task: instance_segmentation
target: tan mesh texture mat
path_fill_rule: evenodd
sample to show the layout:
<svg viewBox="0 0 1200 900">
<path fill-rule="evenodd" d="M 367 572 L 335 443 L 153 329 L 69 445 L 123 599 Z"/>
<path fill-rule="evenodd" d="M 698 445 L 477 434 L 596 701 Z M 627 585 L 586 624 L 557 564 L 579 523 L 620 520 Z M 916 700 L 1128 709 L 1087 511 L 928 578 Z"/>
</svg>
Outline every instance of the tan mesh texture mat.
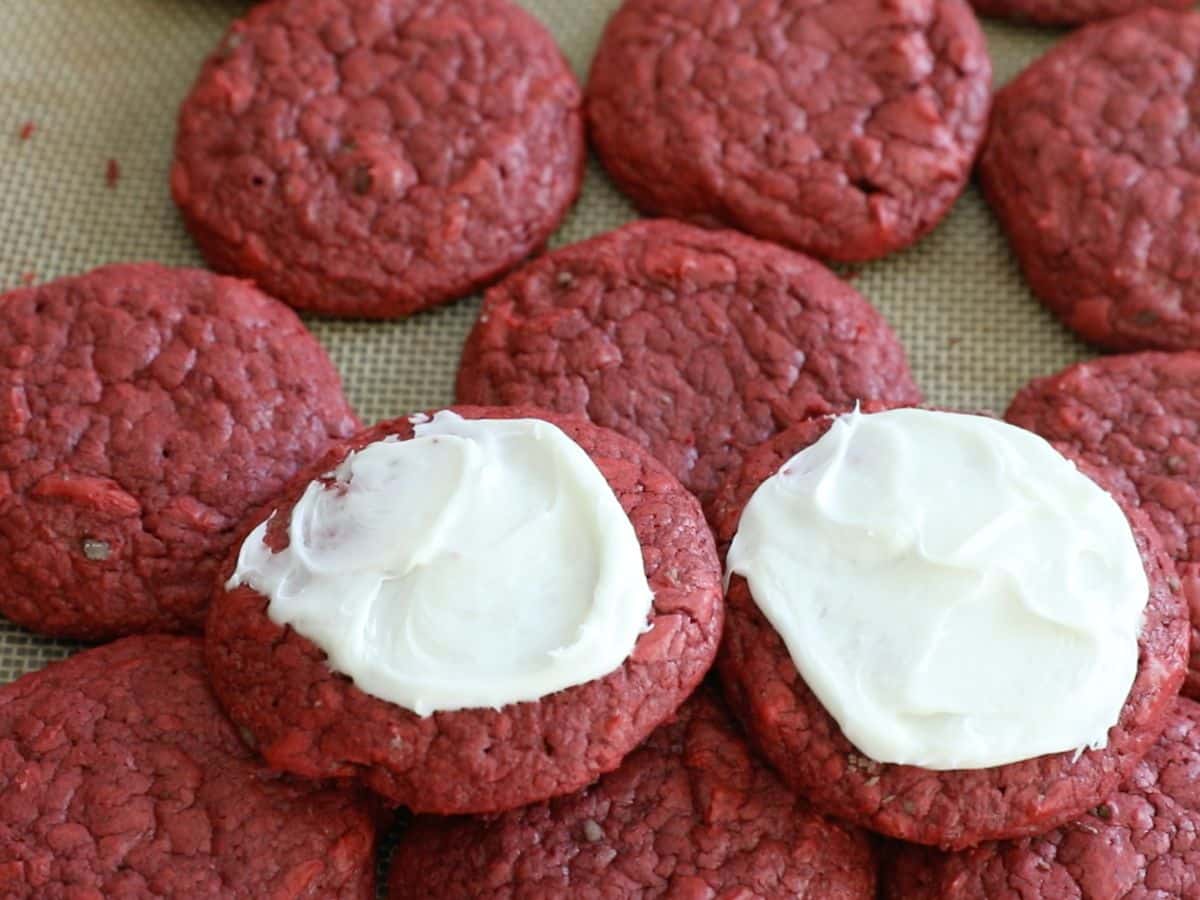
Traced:
<svg viewBox="0 0 1200 900">
<path fill-rule="evenodd" d="M 0 0 L 0 288 L 80 272 L 107 262 L 150 259 L 170 264 L 201 264 L 170 200 L 167 178 L 177 110 L 201 62 L 229 23 L 249 5 L 228 0 Z M 1032 376 L 1050 373 L 1088 352 L 1036 304 L 1022 283 L 999 229 L 973 188 L 936 232 L 907 252 L 860 268 L 853 283 L 885 313 L 906 345 L 919 381 L 931 402 L 948 407 L 1002 409 L 1013 392 Z M 449 402 L 461 342 L 475 315 L 478 301 L 467 300 L 395 324 L 309 321 L 340 367 L 352 402 L 367 422 Z M 518 0 L 548 25 L 582 79 L 606 21 L 620 0 Z M 567 244 L 615 227 L 634 214 L 593 163 L 579 203 L 553 240 Z M 990 23 L 986 27 L 998 85 L 1051 45 L 1058 32 Z M 0 683 L 67 653 L 71 645 L 33 637 L 0 621 Z"/>
</svg>

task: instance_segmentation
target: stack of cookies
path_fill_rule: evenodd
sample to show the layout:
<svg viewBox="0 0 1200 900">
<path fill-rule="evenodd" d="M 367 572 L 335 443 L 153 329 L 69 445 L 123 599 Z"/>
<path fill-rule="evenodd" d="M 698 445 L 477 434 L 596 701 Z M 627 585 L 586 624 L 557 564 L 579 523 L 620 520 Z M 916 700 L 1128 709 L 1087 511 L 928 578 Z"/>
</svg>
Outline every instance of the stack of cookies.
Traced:
<svg viewBox="0 0 1200 900">
<path fill-rule="evenodd" d="M 103 644 L 0 688 L 0 895 L 16 897 L 473 897 L 1200 898 L 1200 704 L 1200 639 L 1200 501 L 1200 14 L 1122 0 L 973 0 L 979 13 L 1080 27 L 994 97 L 985 37 L 967 0 L 626 0 L 610 21 L 582 88 L 544 26 L 508 0 L 264 0 L 234 24 L 204 65 L 181 110 L 169 188 L 211 271 L 125 263 L 17 291 L 0 301 L 0 613 L 33 632 Z M 1035 295 L 1088 342 L 1116 351 L 1028 385 L 1000 418 L 925 408 L 896 333 L 839 271 L 913 246 L 945 219 L 975 170 Z M 337 370 L 298 315 L 401 319 L 488 288 L 457 368 L 456 404 L 364 426 L 346 402 Z M 650 218 L 541 254 L 581 190 L 589 139 L 610 179 Z M 380 834 L 406 809 L 379 885 Z"/>
</svg>

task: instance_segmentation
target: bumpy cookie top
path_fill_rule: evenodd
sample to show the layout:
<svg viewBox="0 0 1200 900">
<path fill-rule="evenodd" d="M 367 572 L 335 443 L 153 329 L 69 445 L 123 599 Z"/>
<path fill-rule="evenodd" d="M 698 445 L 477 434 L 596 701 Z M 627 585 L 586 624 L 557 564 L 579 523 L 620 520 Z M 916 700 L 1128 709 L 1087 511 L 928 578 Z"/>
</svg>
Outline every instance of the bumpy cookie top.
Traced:
<svg viewBox="0 0 1200 900">
<path fill-rule="evenodd" d="M 529 404 L 587 417 L 648 447 L 704 503 L 745 452 L 794 421 L 853 406 L 857 400 L 886 400 L 899 404 L 920 402 L 901 344 L 880 314 L 854 289 L 817 262 L 784 248 L 731 232 L 715 232 L 671 221 L 642 221 L 546 255 L 491 289 L 463 352 L 457 384 L 459 402 Z"/>
<path fill-rule="evenodd" d="M 357 427 L 331 361 L 291 310 L 246 284 L 206 272 L 149 265 L 116 265 L 7 295 L 0 304 L 0 611 L 21 624 L 45 633 L 95 639 L 140 631 L 199 630 L 217 566 L 229 549 L 243 514 L 278 491 L 297 469 Z"/>
<path fill-rule="evenodd" d="M 592 68 L 586 96 L 589 128 L 597 150 L 614 179 L 645 210 L 711 224 L 725 224 L 833 260 L 864 260 L 881 256 L 911 243 L 936 225 L 962 191 L 985 129 L 990 98 L 991 69 L 981 30 L 966 0 L 819 0 L 771 0 L 750 4 L 733 0 L 627 0 L 609 23 Z"/>
<path fill-rule="evenodd" d="M 1059 900 L 1066 897 L 1138 900 L 1145 898 L 1194 898 L 1200 895 L 1200 794 L 1200 705 L 1185 699 L 1178 700 L 1165 732 L 1116 793 L 1074 822 L 1039 836 L 1011 842 L 990 843 L 955 855 L 898 845 L 885 881 L 885 897 L 901 900 L 982 900 L 1016 895 L 1027 900 Z"/>
<path fill-rule="evenodd" d="M 1200 346 L 1200 144 L 1194 122 L 1200 114 L 1200 12 L 1149 10 L 1083 28 L 1063 40 L 998 93 L 989 138 L 980 162 L 981 182 L 1006 231 L 1032 289 L 1067 325 L 1088 340 L 1112 349 L 1180 349 Z"/>
<path fill-rule="evenodd" d="M 658 729 L 620 768 L 582 792 L 487 819 L 418 819 L 393 856 L 389 896 L 394 900 L 429 897 L 456 898 L 577 895 L 591 898 L 662 897 L 793 897 L 802 900 L 869 900 L 874 897 L 875 865 L 865 834 L 853 828 L 818 816 L 751 753 L 716 702 L 703 689 L 682 707 L 675 721 Z"/>
<path fill-rule="evenodd" d="M 548 32 L 528 14 L 505 0 L 273 0 L 258 5 L 234 25 L 205 65 L 182 108 L 171 180 L 174 196 L 201 248 L 216 268 L 254 277 L 264 288 L 297 307 L 338 315 L 395 317 L 465 294 L 518 262 L 545 241 L 579 191 L 585 153 L 579 87 Z"/>
<path fill-rule="evenodd" d="M 285 779 L 257 761 L 219 710 L 207 684 L 199 639 L 142 635 L 90 650 L 0 687 L 0 894 L 18 898 L 196 897 L 262 898 L 271 897 L 367 900 L 374 897 L 375 816 L 362 796 Z"/>
</svg>

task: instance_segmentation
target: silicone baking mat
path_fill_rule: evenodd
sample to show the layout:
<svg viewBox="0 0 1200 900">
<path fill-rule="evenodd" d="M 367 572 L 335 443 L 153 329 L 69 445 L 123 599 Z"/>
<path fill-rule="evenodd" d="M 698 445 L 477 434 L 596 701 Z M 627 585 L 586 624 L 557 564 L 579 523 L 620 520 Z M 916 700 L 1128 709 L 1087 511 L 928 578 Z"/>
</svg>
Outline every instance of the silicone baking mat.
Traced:
<svg viewBox="0 0 1200 900">
<path fill-rule="evenodd" d="M 107 262 L 151 259 L 170 264 L 202 264 L 170 200 L 167 180 L 177 109 L 202 61 L 226 28 L 250 4 L 225 0 L 0 0 L 0 289 L 83 271 Z M 931 403 L 949 407 L 1002 410 L 1011 394 L 1032 376 L 1051 372 L 1089 352 L 1043 311 L 1024 287 L 997 226 L 973 187 L 934 233 L 908 252 L 856 269 L 853 283 L 885 313 L 906 345 L 919 382 Z M 476 314 L 478 299 L 469 299 L 395 324 L 309 320 L 341 370 L 351 400 L 367 422 L 449 402 L 461 343 Z M 550 28 L 582 80 L 606 20 L 620 0 L 519 0 Z M 580 201 L 552 241 L 556 245 L 576 241 L 633 219 L 634 213 L 593 162 Z M 1059 32 L 989 22 L 986 27 L 998 85 L 1050 46 Z M 34 637 L 0 620 L 0 683 L 69 653 L 73 645 Z"/>
</svg>

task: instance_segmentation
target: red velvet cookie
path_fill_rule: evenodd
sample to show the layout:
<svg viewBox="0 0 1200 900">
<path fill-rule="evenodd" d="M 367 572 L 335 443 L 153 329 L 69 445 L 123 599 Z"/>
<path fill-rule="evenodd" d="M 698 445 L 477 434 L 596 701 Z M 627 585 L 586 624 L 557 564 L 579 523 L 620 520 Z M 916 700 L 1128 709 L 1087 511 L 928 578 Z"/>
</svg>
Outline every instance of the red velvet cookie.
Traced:
<svg viewBox="0 0 1200 900">
<path fill-rule="evenodd" d="M 0 892 L 4 897 L 49 900 L 151 897 L 296 898 L 363 900 L 374 897 L 376 814 L 364 795 L 301 783 L 273 773 L 253 758 L 217 705 L 206 682 L 200 639 L 143 635 L 84 652 L 0 687 Z"/>
<path fill-rule="evenodd" d="M 1200 352 L 1150 353 L 1104 357 L 1075 365 L 1055 375 L 1033 381 L 1017 394 L 1005 415 L 1009 421 L 1070 449 L 1071 454 L 1096 466 L 1114 469 L 1112 487 L 1128 505 L 1139 506 L 1153 523 L 1174 561 L 1192 612 L 1191 659 L 1185 693 L 1200 697 Z"/>
<path fill-rule="evenodd" d="M 1200 705 L 1180 698 L 1168 719 L 1166 731 L 1118 791 L 1077 820 L 1039 836 L 1018 841 L 990 843 L 961 853 L 945 854 L 926 848 L 896 846 L 886 879 L 884 896 L 893 900 L 989 900 L 1011 897 L 1023 900 L 1059 900 L 1072 897 L 1087 900 L 1148 900 L 1152 898 L 1195 900 L 1200 894 Z"/>
<path fill-rule="evenodd" d="M 532 16 L 507 0 L 272 0 L 257 5 L 235 24 L 205 65 L 181 110 L 171 191 L 199 247 L 215 268 L 247 276 L 294 306 L 327 314 L 379 318 L 402 316 L 469 293 L 510 268 L 546 241 L 580 191 L 585 155 L 580 88 L 550 35 Z"/>
<path fill-rule="evenodd" d="M 1096 20 L 1111 18 L 1127 14 L 1147 6 L 1155 6 L 1174 9 L 1187 9 L 1194 5 L 1192 0 L 969 0 L 980 15 L 990 17 L 1015 19 L 1043 25 L 1076 25 Z"/>
<path fill-rule="evenodd" d="M 292 311 L 244 283 L 201 271 L 146 264 L 113 266 L 12 293 L 0 299 L 0 612 L 36 632 L 94 640 L 139 631 L 192 631 L 201 628 L 213 578 L 245 514 L 277 493 L 297 470 L 357 427 L 332 363 Z"/>
<path fill-rule="evenodd" d="M 800 900 L 874 900 L 876 863 L 866 834 L 815 814 L 756 759 L 730 725 L 722 708 L 703 690 L 682 707 L 676 720 L 660 728 L 617 769 L 581 792 L 492 817 L 468 819 L 419 819 L 405 832 L 391 860 L 390 900 L 494 898 L 520 896 L 610 898 L 788 897 Z"/>
<path fill-rule="evenodd" d="M 742 454 L 796 420 L 851 407 L 857 400 L 885 400 L 899 404 L 921 402 L 901 345 L 880 314 L 852 288 L 815 261 L 788 250 L 730 232 L 713 232 L 669 221 L 640 222 L 546 255 L 490 290 L 463 353 L 457 384 L 458 402 L 485 404 L 526 404 L 585 416 L 642 444 L 706 503 L 727 473 L 739 464 Z"/>
<path fill-rule="evenodd" d="M 1200 348 L 1200 145 L 1193 122 L 1200 116 L 1200 79 L 1195 77 L 1196 60 L 1200 58 L 1200 13 L 1148 10 L 1078 30 L 1060 42 L 997 94 L 989 138 L 980 161 L 981 183 L 1034 293 L 1070 328 L 1091 342 L 1114 350 Z"/>
<path fill-rule="evenodd" d="M 208 621 L 207 656 L 215 690 L 232 719 L 253 735 L 264 757 L 275 767 L 309 777 L 357 777 L 377 793 L 416 812 L 469 813 L 501 811 L 577 790 L 616 765 L 690 695 L 714 660 L 722 626 L 721 577 L 712 540 L 696 500 L 657 462 L 627 439 L 578 419 L 561 418 L 531 410 L 460 407 L 453 410 L 466 419 L 538 417 L 555 424 L 591 456 L 629 517 L 642 548 L 646 577 L 654 596 L 647 626 L 628 659 L 610 675 L 527 702 L 422 715 L 368 694 L 328 666 L 324 653 L 311 641 L 267 617 L 268 599 L 247 586 L 217 591 Z M 287 546 L 292 509 L 310 481 L 333 469 L 352 451 L 393 435 L 404 441 L 414 434 L 409 419 L 398 419 L 366 430 L 332 451 L 295 481 L 278 502 L 260 514 L 258 522 L 274 511 L 265 540 L 277 552 Z M 225 577 L 235 570 L 236 552 L 222 570 Z"/>
<path fill-rule="evenodd" d="M 727 225 L 831 260 L 868 260 L 910 245 L 943 219 L 965 186 L 986 128 L 992 71 L 979 25 L 965 0 L 916 0 L 900 4 L 877 0 L 772 0 L 748 5 L 727 0 L 626 0 L 607 26 L 586 87 L 590 138 L 613 179 L 643 211 L 714 225 Z"/>
<path fill-rule="evenodd" d="M 719 667 L 730 705 L 761 750 L 792 787 L 810 799 L 818 809 L 899 839 L 957 849 L 991 839 L 1037 834 L 1069 821 L 1108 796 L 1155 741 L 1185 673 L 1188 629 L 1187 608 L 1170 560 L 1155 530 L 1142 512 L 1125 504 L 1150 585 L 1135 680 L 1105 749 L 1055 754 L 992 768 L 936 771 L 918 767 L 878 763 L 863 756 L 846 737 L 798 673 L 783 642 L 756 605 L 743 578 L 733 576 L 727 596 L 727 620 Z M 796 453 L 818 440 L 832 424 L 829 417 L 796 425 L 749 455 L 741 472 L 724 486 L 715 505 L 714 520 L 720 545 L 727 546 L 735 534 L 741 512 L 755 490 Z"/>
</svg>

